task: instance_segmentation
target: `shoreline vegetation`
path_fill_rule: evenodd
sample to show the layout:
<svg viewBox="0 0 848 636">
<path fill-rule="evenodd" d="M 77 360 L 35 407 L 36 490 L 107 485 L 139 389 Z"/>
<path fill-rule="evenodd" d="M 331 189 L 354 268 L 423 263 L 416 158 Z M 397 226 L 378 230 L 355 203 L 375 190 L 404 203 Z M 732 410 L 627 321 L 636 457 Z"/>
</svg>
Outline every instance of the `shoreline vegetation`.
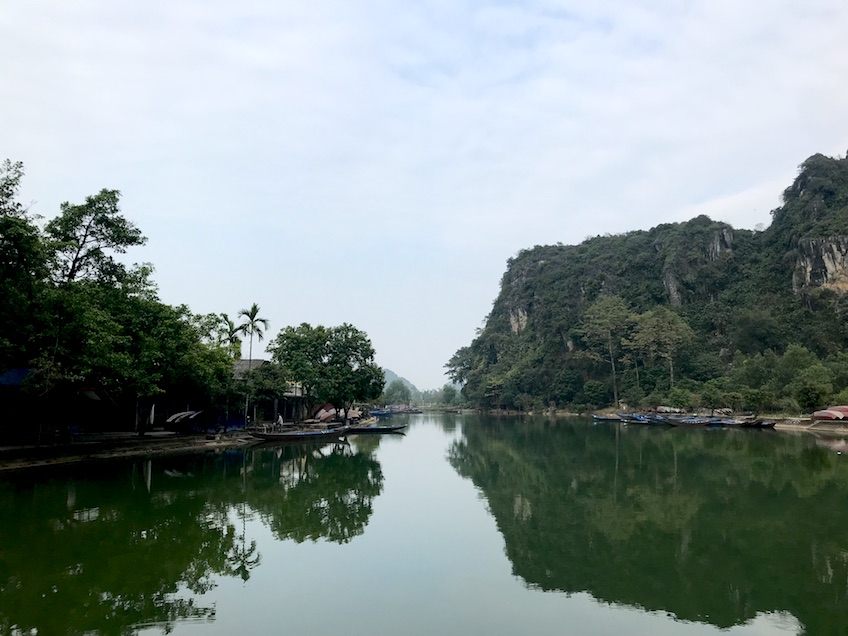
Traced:
<svg viewBox="0 0 848 636">
<path fill-rule="evenodd" d="M 148 241 L 139 228 L 121 213 L 119 190 L 103 189 L 80 204 L 62 203 L 57 215 L 46 221 L 18 199 L 24 164 L 7 160 L 0 164 L 0 332 L 0 445 L 37 445 L 44 441 L 65 441 L 91 434 L 129 432 L 141 435 L 162 428 L 201 432 L 234 429 L 262 419 L 308 420 L 315 408 L 329 403 L 346 415 L 352 404 L 377 401 L 386 383 L 368 335 L 351 324 L 283 326 L 267 345 L 271 361 L 253 359 L 253 345 L 272 335 L 257 303 L 239 311 L 234 322 L 226 313 L 196 314 L 183 304 L 173 306 L 160 301 L 151 263 L 128 265 L 123 255 Z"/>
<path fill-rule="evenodd" d="M 0 446 L 0 473 L 38 469 L 58 468 L 81 463 L 119 460 L 131 458 L 148 459 L 169 455 L 211 451 L 216 452 L 262 444 L 261 440 L 256 439 L 243 429 L 239 429 L 222 433 L 185 435 L 171 431 L 153 431 L 141 436 L 128 432 L 101 433 L 82 435 L 70 442 L 36 445 Z M 808 417 L 790 417 L 783 414 L 765 417 L 776 422 L 775 430 L 791 433 L 804 433 L 833 437 L 848 437 L 848 424 L 829 421 L 812 420 Z M 459 414 L 470 415 L 483 414 L 494 417 L 508 417 L 523 416 L 535 419 L 589 418 L 590 414 L 584 413 L 580 414 L 559 410 L 538 414 L 504 410 L 482 412 L 476 409 L 460 409 Z M 445 413 L 445 409 L 433 409 L 432 412 Z"/>
</svg>

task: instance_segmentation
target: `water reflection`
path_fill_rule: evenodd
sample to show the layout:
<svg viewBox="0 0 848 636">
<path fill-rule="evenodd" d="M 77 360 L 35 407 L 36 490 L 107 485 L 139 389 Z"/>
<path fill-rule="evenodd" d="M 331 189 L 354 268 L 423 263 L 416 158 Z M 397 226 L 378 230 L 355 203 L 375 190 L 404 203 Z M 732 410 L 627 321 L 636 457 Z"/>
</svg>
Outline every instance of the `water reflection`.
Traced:
<svg viewBox="0 0 848 636">
<path fill-rule="evenodd" d="M 468 418 L 463 425 L 464 437 L 450 448 L 449 461 L 462 476 L 470 478 L 483 493 L 504 539 L 514 573 L 535 589 L 589 593 L 602 601 L 669 613 L 679 620 L 706 622 L 723 628 L 746 623 L 771 612 L 795 616 L 809 634 L 848 632 L 848 469 L 842 457 L 816 445 L 812 439 L 755 431 L 660 430 L 642 427 L 590 426 L 583 422 L 518 422 L 504 419 Z"/>
<path fill-rule="evenodd" d="M 210 621 L 215 619 L 215 606 L 203 603 L 203 594 L 213 589 L 217 577 L 237 577 L 246 582 L 263 557 L 249 534 L 249 520 L 257 517 L 280 539 L 344 542 L 363 532 L 371 514 L 373 500 L 382 492 L 383 474 L 371 452 L 358 452 L 346 444 L 323 447 L 295 446 L 230 451 L 216 455 L 168 457 L 146 462 L 100 464 L 51 473 L 28 472 L 6 477 L 0 482 L 0 635 L 24 632 L 126 634 L 143 626 L 158 625 L 168 632 L 177 621 Z"/>
</svg>

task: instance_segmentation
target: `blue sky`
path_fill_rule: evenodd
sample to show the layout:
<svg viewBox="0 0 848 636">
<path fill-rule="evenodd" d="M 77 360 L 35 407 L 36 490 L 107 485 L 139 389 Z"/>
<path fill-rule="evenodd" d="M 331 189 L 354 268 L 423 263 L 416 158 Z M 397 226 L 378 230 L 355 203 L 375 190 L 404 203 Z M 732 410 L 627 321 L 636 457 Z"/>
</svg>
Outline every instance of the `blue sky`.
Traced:
<svg viewBox="0 0 848 636">
<path fill-rule="evenodd" d="M 426 389 L 442 385 L 444 361 L 469 342 L 491 308 L 507 258 L 533 244 L 576 243 L 589 236 L 642 229 L 704 213 L 742 228 L 766 224 L 802 160 L 816 152 L 844 156 L 848 144 L 848 4 L 841 0 L 656 1 L 399 2 L 231 2 L 176 0 L 168 3 L 84 1 L 69 3 L 12 0 L 0 11 L 1 159 L 22 160 L 27 171 L 22 194 L 45 219 L 57 214 L 61 201 L 79 202 L 104 187 L 122 190 L 122 209 L 150 239 L 129 258 L 154 263 L 163 301 L 188 304 L 195 312 L 236 312 L 256 301 L 271 324 L 271 336 L 287 324 L 349 322 L 369 333 L 381 363 Z"/>
</svg>

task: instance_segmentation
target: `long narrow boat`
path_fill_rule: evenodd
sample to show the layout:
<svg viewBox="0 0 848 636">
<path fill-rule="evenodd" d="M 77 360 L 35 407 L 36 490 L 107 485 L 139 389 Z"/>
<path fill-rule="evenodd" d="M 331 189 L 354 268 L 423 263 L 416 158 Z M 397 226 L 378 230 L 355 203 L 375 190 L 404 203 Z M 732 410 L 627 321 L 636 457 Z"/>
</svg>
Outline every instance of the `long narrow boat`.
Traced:
<svg viewBox="0 0 848 636">
<path fill-rule="evenodd" d="M 669 424 L 667 417 L 663 415 L 644 413 L 618 413 L 618 418 L 623 422 L 627 424 L 658 425 L 665 425 Z"/>
<path fill-rule="evenodd" d="M 361 425 L 352 425 L 347 432 L 348 435 L 359 434 L 378 434 L 389 433 L 402 434 L 402 429 L 406 428 L 407 424 L 388 424 L 384 425 L 376 424 L 365 424 Z"/>
<path fill-rule="evenodd" d="M 617 415 L 606 415 L 593 413 L 591 416 L 594 421 L 613 421 L 617 422 L 621 421 L 621 417 Z"/>
<path fill-rule="evenodd" d="M 351 427 L 342 425 L 334 428 L 318 429 L 299 429 L 280 431 L 250 431 L 250 435 L 259 439 L 266 441 L 306 441 L 320 439 L 332 439 L 340 436 L 348 432 Z"/>
</svg>

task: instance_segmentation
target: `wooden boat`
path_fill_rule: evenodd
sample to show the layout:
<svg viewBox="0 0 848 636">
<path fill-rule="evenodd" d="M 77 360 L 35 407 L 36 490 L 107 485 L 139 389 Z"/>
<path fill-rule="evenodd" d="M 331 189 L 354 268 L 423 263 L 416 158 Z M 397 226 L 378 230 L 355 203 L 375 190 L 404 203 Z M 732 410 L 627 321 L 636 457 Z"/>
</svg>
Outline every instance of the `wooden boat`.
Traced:
<svg viewBox="0 0 848 636">
<path fill-rule="evenodd" d="M 762 429 L 774 429 L 775 425 L 775 421 L 769 420 L 758 420 L 744 421 L 738 426 L 744 428 L 748 428 L 761 430 Z"/>
<path fill-rule="evenodd" d="M 667 417 L 663 415 L 643 413 L 618 413 L 617 415 L 619 420 L 627 424 L 656 425 L 666 425 L 670 423 Z"/>
<path fill-rule="evenodd" d="M 597 414 L 593 413 L 591 416 L 594 421 L 614 421 L 618 422 L 622 419 L 617 415 L 605 415 Z"/>
<path fill-rule="evenodd" d="M 259 439 L 266 441 L 306 441 L 337 438 L 349 431 L 350 427 L 345 425 L 341 425 L 331 428 L 302 428 L 279 431 L 264 431 L 254 430 L 250 431 L 250 435 Z"/>
<path fill-rule="evenodd" d="M 703 427 L 720 425 L 716 418 L 698 417 L 670 417 L 665 421 L 672 426 L 677 427 Z"/>
<path fill-rule="evenodd" d="M 362 424 L 354 425 L 350 426 L 347 432 L 348 435 L 359 434 L 378 434 L 389 433 L 402 434 L 402 429 L 406 428 L 407 424 L 389 424 L 383 425 L 372 423 L 364 423 Z"/>
</svg>

